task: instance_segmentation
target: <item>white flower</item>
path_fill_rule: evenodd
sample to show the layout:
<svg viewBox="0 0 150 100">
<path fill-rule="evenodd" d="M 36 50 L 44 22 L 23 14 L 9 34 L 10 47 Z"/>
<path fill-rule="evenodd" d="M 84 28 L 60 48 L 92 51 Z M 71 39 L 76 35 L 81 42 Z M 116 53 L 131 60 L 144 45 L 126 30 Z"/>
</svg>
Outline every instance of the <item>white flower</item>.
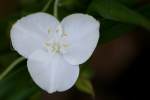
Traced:
<svg viewBox="0 0 150 100">
<path fill-rule="evenodd" d="M 99 37 L 99 28 L 100 26 L 98 21 L 97 21 L 92 17 L 88 15 L 82 14 L 73 14 L 64 18 L 60 24 L 57 19 L 54 17 L 46 13 L 35 13 L 22 18 L 16 22 L 13 26 L 11 30 L 11 38 L 12 44 L 14 48 L 18 53 L 26 58 L 27 58 L 27 64 L 29 72 L 31 76 L 37 85 L 46 91 L 50 93 L 52 93 L 58 91 L 64 91 L 72 87 L 75 83 L 78 77 L 79 73 L 79 64 L 81 64 L 88 60 L 91 55 L 96 47 Z"/>
</svg>

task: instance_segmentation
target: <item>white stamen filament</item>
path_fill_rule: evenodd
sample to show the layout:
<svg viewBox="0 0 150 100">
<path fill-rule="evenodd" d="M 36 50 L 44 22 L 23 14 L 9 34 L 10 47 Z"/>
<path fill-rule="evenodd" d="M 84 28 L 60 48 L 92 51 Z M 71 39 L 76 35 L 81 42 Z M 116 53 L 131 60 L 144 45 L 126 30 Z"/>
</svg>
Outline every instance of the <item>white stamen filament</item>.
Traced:
<svg viewBox="0 0 150 100">
<path fill-rule="evenodd" d="M 65 51 L 65 49 L 69 47 L 69 44 L 65 43 L 55 42 L 45 42 L 45 48 L 49 51 L 47 52 L 56 53 L 61 53 Z"/>
<path fill-rule="evenodd" d="M 44 46 L 48 51 L 49 52 L 58 53 L 65 52 L 65 49 L 69 47 L 69 46 L 68 42 L 67 44 L 64 38 L 67 36 L 68 36 L 68 34 L 63 32 L 61 25 L 59 25 L 56 30 L 56 34 L 55 32 L 54 35 L 53 39 L 51 38 L 48 39 L 44 44 Z M 50 36 L 51 34 L 51 30 L 49 27 L 48 32 L 50 38 L 52 36 Z"/>
</svg>

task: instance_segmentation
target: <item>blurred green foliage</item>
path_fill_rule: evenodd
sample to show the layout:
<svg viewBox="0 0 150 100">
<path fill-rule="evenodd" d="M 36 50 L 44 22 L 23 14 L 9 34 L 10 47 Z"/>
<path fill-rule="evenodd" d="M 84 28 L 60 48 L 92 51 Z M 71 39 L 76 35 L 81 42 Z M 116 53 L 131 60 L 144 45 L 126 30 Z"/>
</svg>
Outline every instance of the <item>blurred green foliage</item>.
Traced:
<svg viewBox="0 0 150 100">
<path fill-rule="evenodd" d="M 150 18 L 149 20 L 150 14 L 150 4 L 144 4 L 144 3 L 140 5 L 141 0 L 60 0 L 59 7 L 58 16 L 59 14 L 59 19 L 61 19 L 65 16 L 72 13 L 87 13 L 93 16 L 98 19 L 101 23 L 101 37 L 99 43 L 101 44 L 105 43 L 110 42 L 115 39 L 122 35 L 135 30 L 137 26 L 145 28 L 148 31 L 150 31 Z M 30 77 L 26 67 L 26 63 L 22 61 L 22 63 L 18 65 L 2 80 L 0 80 L 0 100 L 33 100 L 37 96 L 39 97 L 41 89 L 38 88 L 33 82 Z M 19 6 L 18 4 L 18 8 L 15 12 L 15 13 L 10 16 L 3 19 L 0 19 L 0 72 L 4 71 L 8 66 L 9 64 L 19 57 L 19 55 L 14 51 L 13 50 L 10 43 L 9 32 L 11 25 L 19 18 L 28 14 L 35 12 L 41 11 L 46 3 L 49 1 L 47 0 L 18 0 Z M 92 75 L 93 75 L 91 71 L 93 69 L 88 70 L 87 64 L 84 64 L 81 68 L 81 73 L 76 85 L 77 88 L 82 91 L 89 94 L 94 95 L 94 90 L 90 81 Z M 53 2 L 52 2 L 47 12 L 52 14 L 53 9 Z"/>
<path fill-rule="evenodd" d="M 80 74 L 75 86 L 77 87 L 77 89 L 85 93 L 90 94 L 94 99 L 95 95 L 94 90 L 92 84 L 90 80 L 93 76 L 94 74 L 91 68 L 90 66 L 89 68 L 89 65 L 87 63 L 80 66 Z"/>
</svg>

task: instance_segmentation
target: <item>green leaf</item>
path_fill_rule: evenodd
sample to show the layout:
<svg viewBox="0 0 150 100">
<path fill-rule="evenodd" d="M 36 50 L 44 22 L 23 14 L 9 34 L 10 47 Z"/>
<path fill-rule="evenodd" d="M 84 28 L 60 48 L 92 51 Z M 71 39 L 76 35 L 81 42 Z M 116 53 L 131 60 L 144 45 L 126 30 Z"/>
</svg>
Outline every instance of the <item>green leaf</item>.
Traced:
<svg viewBox="0 0 150 100">
<path fill-rule="evenodd" d="M 7 93 L 8 93 L 14 89 L 16 82 L 17 81 L 19 80 L 17 80 L 18 76 L 16 76 L 20 74 L 19 73 L 23 71 L 24 68 L 20 68 L 14 71 L 8 76 L 2 80 L 0 80 L 0 89 L 1 89 L 0 93 L 0 97 L 1 99 L 6 97 Z"/>
<path fill-rule="evenodd" d="M 139 9 L 140 12 L 148 18 L 150 18 L 150 12 L 149 14 L 150 8 L 150 4 L 147 4 L 145 5 Z"/>
<path fill-rule="evenodd" d="M 61 7 L 64 7 L 68 9 L 69 10 L 75 10 L 75 11 L 79 10 L 80 11 L 88 7 L 86 6 L 91 2 L 88 0 L 60 0 L 59 4 L 60 4 Z"/>
<path fill-rule="evenodd" d="M 42 100 L 41 92 L 42 93 L 40 90 L 39 92 L 37 92 L 30 97 L 30 100 Z"/>
<path fill-rule="evenodd" d="M 13 61 L 18 57 L 18 54 L 14 52 L 4 52 L 1 54 L 0 52 L 0 63 L 1 67 L 5 67 L 9 66 L 12 62 Z"/>
<path fill-rule="evenodd" d="M 16 90 L 12 93 L 10 94 L 12 95 L 8 95 L 10 96 L 6 99 L 11 100 L 25 100 L 31 96 L 36 90 L 36 87 L 24 87 L 26 86 L 20 88 L 14 89 Z"/>
<path fill-rule="evenodd" d="M 0 99 L 5 100 L 3 99 L 8 100 L 28 100 L 28 98 L 34 94 L 34 93 L 39 91 L 38 87 L 34 84 L 30 77 L 28 72 L 26 66 L 18 66 L 18 68 L 17 68 L 10 73 L 7 77 L 0 81 L 0 90 L 1 88 L 0 95 Z M 8 95 L 9 93 L 9 97 Z"/>
<path fill-rule="evenodd" d="M 93 1 L 89 7 L 88 12 L 91 13 L 96 13 L 101 16 L 105 18 L 106 19 L 108 19 L 120 22 L 128 23 L 132 24 L 139 25 L 149 30 L 150 30 L 150 21 L 145 17 L 136 11 L 135 11 L 131 9 L 130 9 L 124 5 L 120 3 L 115 1 L 116 0 L 93 0 Z"/>
<path fill-rule="evenodd" d="M 105 20 L 100 20 L 101 22 L 101 37 L 99 43 L 102 44 L 109 42 L 113 41 L 112 40 L 117 38 L 126 33 L 128 33 L 135 30 L 136 28 L 136 26 L 135 25 L 123 23 L 110 20 L 104 19 Z M 150 12 L 149 14 L 150 8 L 150 4 L 146 4 L 148 5 L 144 5 L 143 7 L 137 9 L 139 12 L 148 18 L 150 17 Z"/>
<path fill-rule="evenodd" d="M 94 90 L 91 82 L 90 81 L 90 80 L 83 78 L 79 78 L 76 83 L 76 85 L 77 89 L 85 93 L 90 94 L 93 98 L 95 95 Z"/>
<path fill-rule="evenodd" d="M 93 77 L 93 73 L 94 74 L 92 69 L 93 68 L 89 67 L 88 63 L 87 63 L 80 65 L 81 69 L 80 74 L 75 86 L 78 87 L 76 88 L 82 92 L 89 94 L 93 97 L 95 96 L 93 87 L 91 81 L 90 83 L 90 79 Z"/>
<path fill-rule="evenodd" d="M 33 13 L 41 11 L 46 3 L 49 1 L 47 0 L 19 0 L 18 2 L 21 8 L 21 12 L 20 10 L 22 16 L 23 16 Z M 19 13 L 18 11 L 17 13 Z"/>
<path fill-rule="evenodd" d="M 87 11 L 87 7 L 89 6 L 86 6 L 90 4 L 90 0 L 59 0 L 58 11 L 59 15 L 58 13 L 59 17 L 60 21 L 61 20 L 68 15 L 75 13 L 80 13 L 81 12 L 82 13 Z"/>
<path fill-rule="evenodd" d="M 94 73 L 91 67 L 86 63 L 84 65 L 83 63 L 80 67 L 80 75 L 82 78 L 91 79 L 93 77 Z"/>
<path fill-rule="evenodd" d="M 99 43 L 103 44 L 111 41 L 114 39 L 118 38 L 119 37 L 123 34 L 127 33 L 135 29 L 135 26 L 128 24 L 119 23 L 115 22 L 114 23 L 113 25 L 110 23 L 108 23 L 112 25 L 113 26 L 108 27 L 104 28 L 106 27 L 104 27 L 106 23 L 107 25 L 107 20 L 103 21 L 103 23 L 101 24 L 102 28 L 101 37 Z"/>
<path fill-rule="evenodd" d="M 116 0 L 114 1 L 120 2 L 128 6 L 132 6 L 132 7 L 141 1 L 139 0 Z"/>
</svg>

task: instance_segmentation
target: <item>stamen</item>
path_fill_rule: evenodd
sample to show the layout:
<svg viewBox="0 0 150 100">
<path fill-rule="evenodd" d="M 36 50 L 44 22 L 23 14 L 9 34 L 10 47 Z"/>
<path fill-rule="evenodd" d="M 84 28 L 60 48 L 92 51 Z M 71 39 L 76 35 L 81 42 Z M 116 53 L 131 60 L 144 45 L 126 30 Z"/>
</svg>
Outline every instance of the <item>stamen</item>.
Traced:
<svg viewBox="0 0 150 100">
<path fill-rule="evenodd" d="M 56 28 L 56 32 L 60 37 L 63 33 L 63 31 L 61 25 L 58 25 L 57 30 Z"/>
<path fill-rule="evenodd" d="M 69 35 L 67 33 L 63 33 L 61 36 L 61 37 L 65 37 Z"/>
<path fill-rule="evenodd" d="M 49 27 L 48 29 L 48 33 L 50 34 L 51 33 L 51 29 Z"/>
<path fill-rule="evenodd" d="M 56 32 L 53 37 L 48 39 L 44 44 L 45 47 L 48 51 L 49 52 L 57 53 L 64 52 L 66 48 L 70 47 L 69 46 L 66 42 L 64 37 L 67 36 L 68 36 L 68 34 L 63 32 L 61 25 L 59 25 L 56 30 Z M 50 28 L 48 28 L 48 32 L 49 34 L 52 33 Z"/>
<path fill-rule="evenodd" d="M 61 45 L 65 48 L 70 47 L 68 46 L 70 45 L 66 44 Z"/>
</svg>

